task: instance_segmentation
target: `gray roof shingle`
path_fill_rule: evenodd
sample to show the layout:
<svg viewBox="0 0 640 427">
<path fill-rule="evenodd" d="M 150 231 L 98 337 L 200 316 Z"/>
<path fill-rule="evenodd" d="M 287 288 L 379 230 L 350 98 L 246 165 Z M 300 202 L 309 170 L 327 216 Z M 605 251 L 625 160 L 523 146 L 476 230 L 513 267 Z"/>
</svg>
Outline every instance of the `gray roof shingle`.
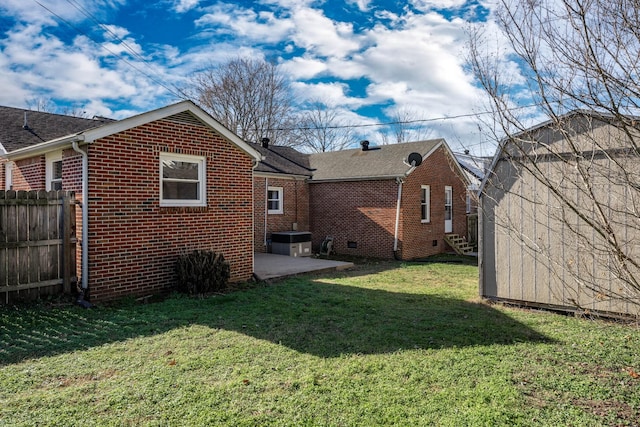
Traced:
<svg viewBox="0 0 640 427">
<path fill-rule="evenodd" d="M 314 171 L 312 181 L 335 180 L 353 180 L 401 177 L 405 175 L 411 168 L 406 162 L 409 154 L 416 152 L 424 156 L 428 154 L 440 144 L 445 143 L 443 139 L 435 139 L 431 140 L 371 147 L 366 151 L 357 149 L 311 154 L 310 159 L 310 166 Z"/>
<path fill-rule="evenodd" d="M 0 143 L 8 153 L 9 152 L 61 137 L 101 126 L 114 121 L 110 119 L 102 118 L 90 119 L 8 107 L 0 105 Z M 25 129 L 25 113 L 27 126 Z"/>
<path fill-rule="evenodd" d="M 284 146 L 270 145 L 267 149 L 258 144 L 251 144 L 253 148 L 260 152 L 264 158 L 258 165 L 255 170 L 259 172 L 286 174 L 305 176 L 311 176 L 313 172 L 309 165 L 309 155 L 300 152 L 292 148 Z"/>
</svg>

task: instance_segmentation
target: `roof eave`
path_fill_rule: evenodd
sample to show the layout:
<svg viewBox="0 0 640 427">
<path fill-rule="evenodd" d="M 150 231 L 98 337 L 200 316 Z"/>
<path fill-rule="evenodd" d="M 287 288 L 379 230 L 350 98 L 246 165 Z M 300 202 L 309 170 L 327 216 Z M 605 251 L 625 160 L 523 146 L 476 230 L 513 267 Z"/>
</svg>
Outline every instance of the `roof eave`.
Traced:
<svg viewBox="0 0 640 427">
<path fill-rule="evenodd" d="M 84 142 L 85 140 L 83 133 L 76 133 L 40 143 L 2 154 L 0 156 L 12 161 L 20 160 L 26 158 L 45 154 L 52 151 L 63 149 L 71 147 L 73 142 Z"/>
<path fill-rule="evenodd" d="M 259 177 L 276 178 L 283 179 L 304 180 L 311 179 L 311 176 L 308 175 L 292 174 L 274 172 L 254 171 L 254 177 Z"/>
<path fill-rule="evenodd" d="M 391 180 L 402 179 L 406 177 L 403 173 L 400 175 L 369 176 L 355 177 L 346 177 L 332 178 L 320 179 L 312 178 L 308 183 L 319 183 L 342 182 L 370 181 L 379 180 Z"/>
</svg>

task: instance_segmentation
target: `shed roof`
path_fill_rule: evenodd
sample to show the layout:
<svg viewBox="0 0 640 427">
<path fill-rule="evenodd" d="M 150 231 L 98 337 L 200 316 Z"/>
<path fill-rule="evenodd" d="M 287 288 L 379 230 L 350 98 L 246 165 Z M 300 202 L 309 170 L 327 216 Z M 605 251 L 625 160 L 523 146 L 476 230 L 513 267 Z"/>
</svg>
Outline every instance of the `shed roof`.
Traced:
<svg viewBox="0 0 640 427">
<path fill-rule="evenodd" d="M 381 179 L 400 178 L 408 175 L 414 169 L 407 162 L 408 156 L 415 151 L 425 159 L 433 152 L 442 145 L 447 145 L 443 139 L 433 139 L 424 141 L 387 145 L 367 149 L 354 149 L 331 152 L 318 153 L 310 155 L 310 167 L 314 169 L 312 181 L 327 181 Z"/>
</svg>

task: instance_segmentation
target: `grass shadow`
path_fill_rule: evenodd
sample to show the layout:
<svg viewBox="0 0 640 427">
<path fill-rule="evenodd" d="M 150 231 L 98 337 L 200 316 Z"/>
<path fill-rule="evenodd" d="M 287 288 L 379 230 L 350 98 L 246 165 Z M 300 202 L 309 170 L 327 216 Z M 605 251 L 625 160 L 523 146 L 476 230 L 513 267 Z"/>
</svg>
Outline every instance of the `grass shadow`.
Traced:
<svg viewBox="0 0 640 427">
<path fill-rule="evenodd" d="M 490 306 L 439 295 L 416 293 L 401 293 L 344 285 L 302 277 L 271 285 L 261 285 L 229 294 L 200 299 L 176 296 L 161 302 L 144 305 L 130 304 L 85 311 L 77 307 L 55 308 L 38 307 L 25 309 L 0 308 L 0 365 L 18 362 L 25 359 L 81 350 L 138 337 L 151 336 L 194 324 L 239 332 L 248 336 L 286 346 L 297 351 L 321 357 L 335 357 L 346 354 L 380 354 L 406 349 L 444 348 L 529 342 L 550 342 L 546 337 Z"/>
</svg>

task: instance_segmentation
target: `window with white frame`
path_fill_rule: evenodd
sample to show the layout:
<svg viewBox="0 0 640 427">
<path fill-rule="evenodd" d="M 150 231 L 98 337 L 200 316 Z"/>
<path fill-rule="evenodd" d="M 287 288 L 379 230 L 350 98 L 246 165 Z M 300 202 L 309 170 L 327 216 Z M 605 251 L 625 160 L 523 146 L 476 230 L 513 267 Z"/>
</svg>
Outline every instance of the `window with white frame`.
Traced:
<svg viewBox="0 0 640 427">
<path fill-rule="evenodd" d="M 49 191 L 58 190 L 62 190 L 63 186 L 62 173 L 63 160 L 62 162 L 62 151 L 57 151 L 59 152 L 48 153 L 45 157 L 46 190 Z"/>
<path fill-rule="evenodd" d="M 268 214 L 283 214 L 283 187 L 268 187 L 267 194 L 267 206 Z"/>
<path fill-rule="evenodd" d="M 430 185 L 421 185 L 421 222 L 426 223 L 430 222 Z"/>
<path fill-rule="evenodd" d="M 467 191 L 466 196 L 466 212 L 467 214 L 471 213 L 471 209 L 472 205 L 471 200 L 471 193 L 468 189 Z"/>
<path fill-rule="evenodd" d="M 12 162 L 9 162 L 5 163 L 5 190 L 12 190 L 13 186 L 13 173 L 14 163 Z"/>
<path fill-rule="evenodd" d="M 169 153 L 160 153 L 160 206 L 206 206 L 206 169 L 205 158 L 201 156 L 193 156 Z"/>
</svg>

